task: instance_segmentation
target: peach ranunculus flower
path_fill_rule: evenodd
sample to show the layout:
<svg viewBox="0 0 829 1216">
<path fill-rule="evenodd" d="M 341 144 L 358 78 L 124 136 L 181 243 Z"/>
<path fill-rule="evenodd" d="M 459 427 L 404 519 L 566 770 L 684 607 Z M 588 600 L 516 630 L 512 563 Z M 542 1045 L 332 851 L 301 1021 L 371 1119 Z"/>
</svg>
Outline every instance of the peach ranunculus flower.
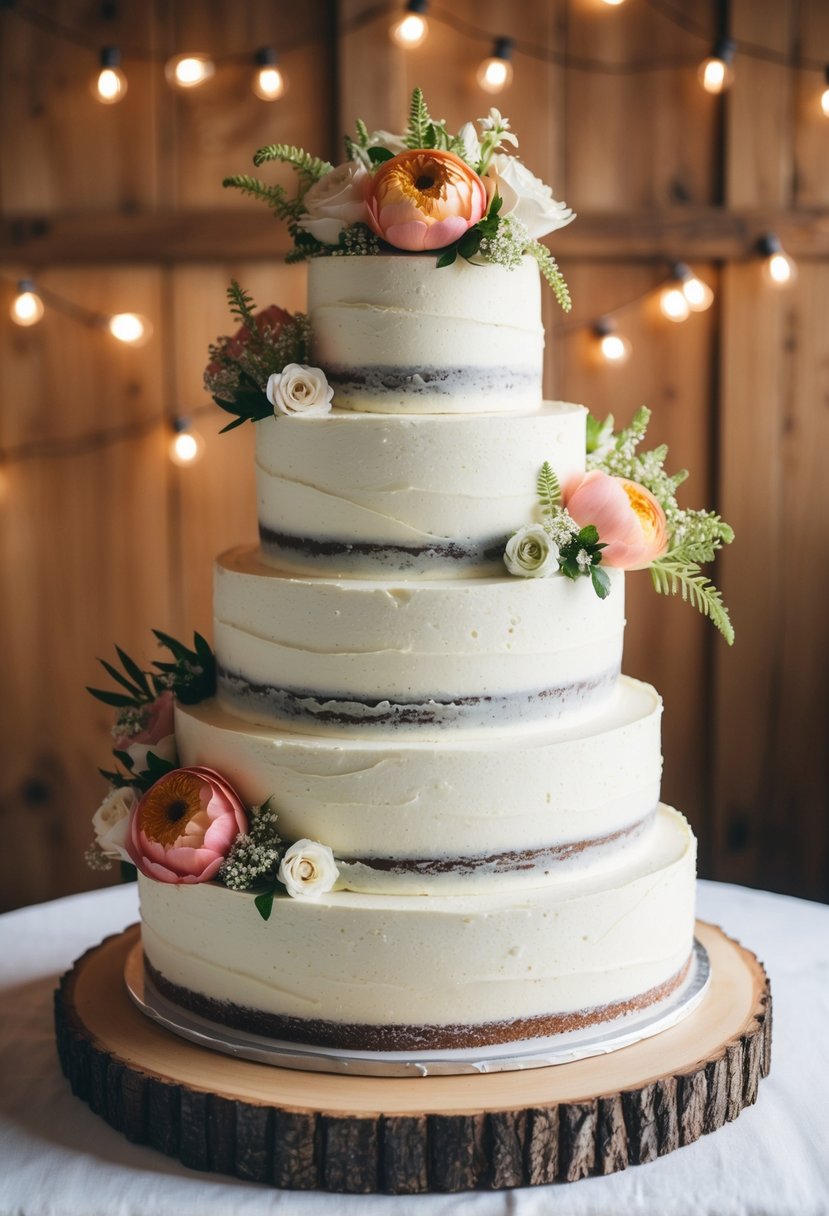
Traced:
<svg viewBox="0 0 829 1216">
<path fill-rule="evenodd" d="M 600 542 L 606 546 L 602 551 L 602 564 L 626 570 L 644 569 L 665 553 L 668 545 L 667 521 L 663 509 L 650 491 L 634 481 L 610 475 L 600 470 L 592 470 L 565 492 L 565 508 L 580 527 L 592 524 L 597 528 Z"/>
<path fill-rule="evenodd" d="M 440 150 L 408 150 L 382 163 L 370 183 L 366 199 L 369 225 L 380 238 L 397 248 L 416 251 L 438 249 L 453 243 L 482 218 L 487 208 L 487 192 L 482 180 L 458 155 Z"/>
<path fill-rule="evenodd" d="M 238 795 L 224 778 L 213 770 L 202 767 L 176 769 L 164 775 L 145 793 L 132 809 L 126 847 L 132 861 L 143 874 L 158 881 L 185 884 L 207 881 L 215 876 L 238 835 L 248 830 L 248 818 Z"/>
</svg>

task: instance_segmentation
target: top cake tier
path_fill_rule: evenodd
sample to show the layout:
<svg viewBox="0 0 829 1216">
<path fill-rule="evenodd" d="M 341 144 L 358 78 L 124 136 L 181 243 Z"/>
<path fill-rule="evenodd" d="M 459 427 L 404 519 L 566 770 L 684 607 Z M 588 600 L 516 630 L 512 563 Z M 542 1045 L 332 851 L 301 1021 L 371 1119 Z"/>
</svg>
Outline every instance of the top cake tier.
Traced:
<svg viewBox="0 0 829 1216">
<path fill-rule="evenodd" d="M 437 270 L 435 257 L 391 255 L 371 257 L 334 257 L 313 259 L 310 264 L 308 309 L 312 333 L 312 361 L 322 367 L 335 392 L 334 403 L 338 408 L 381 413 L 447 413 L 512 412 L 538 406 L 541 400 L 544 335 L 541 320 L 540 283 L 536 261 L 525 257 L 518 268 L 470 264 L 462 260 Z"/>
</svg>

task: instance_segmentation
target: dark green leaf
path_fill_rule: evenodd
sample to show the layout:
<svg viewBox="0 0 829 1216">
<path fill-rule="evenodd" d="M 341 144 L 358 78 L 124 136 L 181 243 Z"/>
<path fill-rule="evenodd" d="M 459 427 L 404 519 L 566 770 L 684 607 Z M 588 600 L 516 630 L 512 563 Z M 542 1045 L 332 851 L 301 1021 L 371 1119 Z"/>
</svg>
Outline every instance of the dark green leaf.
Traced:
<svg viewBox="0 0 829 1216">
<path fill-rule="evenodd" d="M 98 659 L 98 661 L 106 671 L 115 681 L 132 694 L 134 700 L 139 703 L 142 699 L 142 690 L 137 687 L 112 665 L 105 660 Z"/>
<path fill-rule="evenodd" d="M 609 595 L 611 589 L 609 577 L 604 569 L 594 564 L 590 569 L 591 580 L 594 589 L 599 598 L 603 600 Z"/>
<path fill-rule="evenodd" d="M 475 228 L 471 228 L 463 235 L 458 242 L 458 251 L 462 257 L 467 259 L 473 256 L 477 253 L 480 246 L 483 234 Z"/>
<path fill-rule="evenodd" d="M 394 157 L 394 153 L 385 148 L 379 146 L 375 146 L 368 149 L 368 156 L 371 164 L 378 165 Z"/>
<path fill-rule="evenodd" d="M 271 915 L 275 893 L 272 888 L 271 890 L 263 893 L 255 897 L 254 901 L 256 908 L 263 920 L 267 921 Z"/>
<path fill-rule="evenodd" d="M 138 665 L 123 649 L 116 645 L 116 651 L 126 672 L 145 693 L 149 695 L 150 691 L 146 674 Z"/>
<path fill-rule="evenodd" d="M 171 652 L 176 660 L 182 661 L 186 661 L 192 656 L 192 652 L 184 645 L 167 633 L 153 628 L 153 634 L 161 644 Z"/>
<path fill-rule="evenodd" d="M 120 864 L 120 879 L 121 883 L 126 883 L 135 881 L 137 876 L 137 870 L 135 866 L 121 859 Z"/>
<path fill-rule="evenodd" d="M 437 261 L 437 268 L 442 268 L 453 264 L 456 260 L 458 251 L 456 246 L 451 246 L 445 250 Z"/>
<path fill-rule="evenodd" d="M 211 661 L 214 657 L 211 646 L 203 636 L 196 632 L 194 636 L 195 653 L 204 660 Z"/>
<path fill-rule="evenodd" d="M 578 534 L 577 538 L 577 542 L 580 546 L 587 547 L 595 545 L 599 542 L 599 534 L 597 528 L 591 524 L 582 528 Z"/>
<path fill-rule="evenodd" d="M 113 754 L 118 761 L 129 771 L 132 772 L 134 765 L 134 761 L 127 751 L 125 751 L 118 749 L 113 749 Z"/>
<path fill-rule="evenodd" d="M 425 131 L 423 146 L 428 149 L 434 149 L 437 144 L 437 131 L 434 123 L 429 123 Z"/>
<path fill-rule="evenodd" d="M 242 425 L 250 419 L 243 417 L 238 417 L 219 430 L 219 434 L 224 434 Z"/>
</svg>

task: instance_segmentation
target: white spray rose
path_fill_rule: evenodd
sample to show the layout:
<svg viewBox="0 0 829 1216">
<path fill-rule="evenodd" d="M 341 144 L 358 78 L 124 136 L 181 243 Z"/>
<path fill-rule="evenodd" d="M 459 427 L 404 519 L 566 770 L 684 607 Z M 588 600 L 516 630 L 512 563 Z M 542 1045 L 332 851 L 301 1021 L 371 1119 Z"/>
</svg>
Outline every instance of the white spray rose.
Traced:
<svg viewBox="0 0 829 1216">
<path fill-rule="evenodd" d="M 332 169 L 310 187 L 304 197 L 305 214 L 299 217 L 298 226 L 324 244 L 337 245 L 340 234 L 345 227 L 367 220 L 367 210 L 364 198 L 370 175 L 364 165 L 349 161 Z"/>
<path fill-rule="evenodd" d="M 177 764 L 177 751 L 175 735 L 171 733 L 154 743 L 132 743 L 125 749 L 133 762 L 132 772 L 139 775 L 149 769 L 148 755 L 152 754 L 173 765 Z"/>
<path fill-rule="evenodd" d="M 96 811 L 92 821 L 96 842 L 106 857 L 131 862 L 126 846 L 129 818 L 137 796 L 133 787 L 128 786 L 120 788 L 113 788 Z"/>
<path fill-rule="evenodd" d="M 300 415 L 304 417 L 320 417 L 329 413 L 334 390 L 330 387 L 323 371 L 318 368 L 295 364 L 287 364 L 282 372 L 270 375 L 266 388 L 267 398 L 274 407 L 274 411 L 287 415 Z"/>
<path fill-rule="evenodd" d="M 504 555 L 504 562 L 510 574 L 525 577 L 544 577 L 556 573 L 559 568 L 559 549 L 543 526 L 539 524 L 532 524 L 524 527 L 514 534 L 507 543 Z"/>
<path fill-rule="evenodd" d="M 285 853 L 279 867 L 278 878 L 285 886 L 289 895 L 296 899 L 315 900 L 333 888 L 339 876 L 339 872 L 331 848 L 325 845 L 308 839 L 302 839 L 290 846 Z"/>
<path fill-rule="evenodd" d="M 575 217 L 574 212 L 563 203 L 554 199 L 550 188 L 526 168 L 516 157 L 497 152 L 493 157 L 486 175 L 504 200 L 500 214 L 502 218 L 509 215 L 525 224 L 531 239 L 538 239 L 570 223 Z"/>
</svg>

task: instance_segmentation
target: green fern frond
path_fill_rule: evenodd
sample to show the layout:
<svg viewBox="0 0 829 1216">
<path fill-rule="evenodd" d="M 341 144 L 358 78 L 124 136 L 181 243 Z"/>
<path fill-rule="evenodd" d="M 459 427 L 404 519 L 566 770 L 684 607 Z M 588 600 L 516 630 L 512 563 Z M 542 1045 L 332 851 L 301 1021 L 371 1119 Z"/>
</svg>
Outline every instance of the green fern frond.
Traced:
<svg viewBox="0 0 829 1216">
<path fill-rule="evenodd" d="M 418 149 L 427 146 L 428 134 L 431 120 L 421 88 L 417 87 L 413 91 L 410 105 L 408 126 L 405 141 L 406 147 L 410 149 Z"/>
<path fill-rule="evenodd" d="M 730 618 L 719 591 L 700 570 L 696 563 L 679 560 L 669 555 L 654 562 L 650 568 L 653 585 L 658 593 L 666 595 L 680 594 L 683 600 L 689 602 L 718 628 L 729 645 L 734 643 L 734 631 Z"/>
<path fill-rule="evenodd" d="M 561 503 L 561 490 L 559 481 L 549 462 L 545 461 L 539 473 L 537 483 L 537 493 L 544 515 L 552 515 Z"/>
<path fill-rule="evenodd" d="M 294 200 L 289 199 L 284 188 L 280 185 L 267 185 L 259 180 L 248 175 L 238 174 L 226 178 L 222 181 L 223 186 L 236 188 L 266 203 L 282 220 L 292 220 L 302 211 L 302 207 Z"/>
<path fill-rule="evenodd" d="M 313 156 L 297 146 L 285 144 L 272 144 L 258 150 L 253 157 L 254 164 L 258 167 L 267 162 L 276 161 L 292 165 L 300 174 L 311 182 L 315 182 L 332 169 L 331 164 L 323 159 Z"/>
<path fill-rule="evenodd" d="M 527 244 L 526 252 L 535 258 L 543 276 L 552 289 L 556 299 L 563 311 L 568 312 L 572 309 L 572 303 L 568 287 L 555 259 L 548 249 L 536 240 L 532 240 Z"/>
<path fill-rule="evenodd" d="M 369 134 L 368 129 L 365 123 L 362 119 L 357 119 L 356 124 L 357 142 L 360 148 L 367 148 L 369 143 Z"/>
<path fill-rule="evenodd" d="M 249 332 L 253 337 L 259 337 L 254 315 L 255 311 L 255 304 L 252 297 L 244 290 L 236 280 L 232 280 L 230 285 L 227 289 L 228 302 L 231 313 Z"/>
</svg>

